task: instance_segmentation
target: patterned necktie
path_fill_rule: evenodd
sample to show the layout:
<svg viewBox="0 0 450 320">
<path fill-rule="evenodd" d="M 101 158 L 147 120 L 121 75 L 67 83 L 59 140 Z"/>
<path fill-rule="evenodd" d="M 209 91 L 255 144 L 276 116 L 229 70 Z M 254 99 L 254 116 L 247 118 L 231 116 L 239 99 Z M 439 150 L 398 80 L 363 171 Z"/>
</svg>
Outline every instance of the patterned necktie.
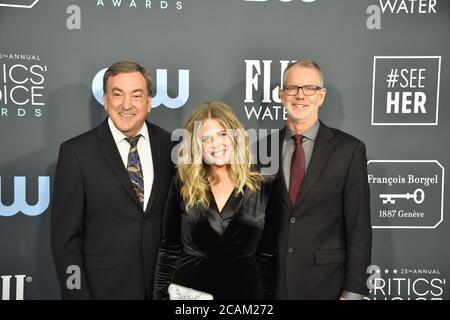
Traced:
<svg viewBox="0 0 450 320">
<path fill-rule="evenodd" d="M 141 136 L 139 133 L 137 136 L 130 138 L 124 138 L 130 144 L 130 148 L 128 156 L 127 169 L 130 178 L 134 189 L 139 200 L 142 208 L 143 208 L 144 198 L 144 188 L 143 173 L 137 148 L 137 144 Z"/>
<path fill-rule="evenodd" d="M 296 202 L 299 191 L 305 175 L 305 160 L 304 151 L 302 147 L 302 141 L 303 135 L 294 135 L 293 137 L 295 141 L 295 149 L 292 157 L 291 164 L 290 177 L 289 190 L 289 194 L 292 206 L 294 207 Z"/>
</svg>

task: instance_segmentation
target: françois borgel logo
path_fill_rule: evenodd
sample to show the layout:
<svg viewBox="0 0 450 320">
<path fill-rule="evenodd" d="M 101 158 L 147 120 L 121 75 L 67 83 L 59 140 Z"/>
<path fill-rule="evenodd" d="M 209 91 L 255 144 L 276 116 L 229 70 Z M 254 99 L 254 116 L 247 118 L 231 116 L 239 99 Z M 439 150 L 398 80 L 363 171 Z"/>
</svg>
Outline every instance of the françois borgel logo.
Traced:
<svg viewBox="0 0 450 320">
<path fill-rule="evenodd" d="M 445 169 L 437 160 L 369 160 L 368 165 L 368 179 L 372 196 L 371 206 L 372 222 L 372 227 L 382 229 L 435 229 L 443 222 L 444 202 L 444 183 Z"/>
<path fill-rule="evenodd" d="M 245 60 L 245 94 L 244 107 L 246 116 L 248 120 L 287 120 L 287 116 L 286 111 L 282 105 L 279 96 L 279 86 L 282 82 L 283 73 L 289 63 L 294 62 L 289 60 Z"/>
<path fill-rule="evenodd" d="M 29 9 L 34 7 L 40 0 L 1 0 L 0 3 L 0 7 L 22 8 L 26 8 Z"/>
<path fill-rule="evenodd" d="M 380 29 L 382 28 L 382 15 L 386 14 L 395 15 L 413 15 L 436 14 L 437 10 L 437 0 L 379 0 L 375 2 L 378 4 L 372 4 L 368 6 L 366 12 L 368 15 L 366 22 L 367 27 L 369 30 Z"/>
<path fill-rule="evenodd" d="M 372 115 L 371 121 L 372 125 L 438 125 L 438 120 L 441 56 L 375 56 L 373 63 Z"/>
<path fill-rule="evenodd" d="M 370 296 L 364 299 L 369 300 L 443 300 L 446 295 L 446 279 L 439 268 L 431 267 L 405 266 L 399 267 L 387 266 L 381 267 L 374 265 L 369 267 L 368 272 L 371 273 L 367 281 L 370 292 Z"/>
<path fill-rule="evenodd" d="M 169 93 L 168 78 L 168 69 L 156 69 L 156 78 L 153 78 L 153 84 L 156 85 L 156 93 L 152 100 L 152 108 L 156 108 L 161 105 L 171 109 L 176 109 L 181 107 L 188 101 L 190 90 L 189 86 L 190 80 L 189 81 L 190 73 L 188 69 L 184 69 L 178 70 L 178 94 L 176 95 L 171 90 Z M 103 105 L 102 97 L 103 95 L 103 78 L 107 68 L 102 68 L 95 76 L 92 82 L 92 92 L 97 102 Z"/>
<path fill-rule="evenodd" d="M 12 117 L 23 118 L 38 118 L 45 115 L 46 95 L 46 90 L 45 85 L 47 74 L 47 65 L 41 62 L 39 54 L 2 52 L 0 50 L 0 118 Z"/>
</svg>

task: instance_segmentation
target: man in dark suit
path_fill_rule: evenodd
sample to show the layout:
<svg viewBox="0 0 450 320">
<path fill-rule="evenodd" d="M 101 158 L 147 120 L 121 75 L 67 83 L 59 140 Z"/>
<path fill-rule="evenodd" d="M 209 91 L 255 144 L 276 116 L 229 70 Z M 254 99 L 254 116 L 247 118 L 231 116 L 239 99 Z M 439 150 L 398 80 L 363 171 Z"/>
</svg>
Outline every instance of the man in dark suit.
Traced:
<svg viewBox="0 0 450 320">
<path fill-rule="evenodd" d="M 324 100 L 326 92 L 320 67 L 313 60 L 299 60 L 286 68 L 283 78 L 283 86 L 279 93 L 288 115 L 287 125 L 269 140 L 279 153 L 275 158 L 280 165 L 272 193 L 267 215 L 268 223 L 274 230 L 278 251 L 278 299 L 360 299 L 368 293 L 366 268 L 370 265 L 371 252 L 370 198 L 367 177 L 367 165 L 365 147 L 361 141 L 350 135 L 339 130 L 328 127 L 318 119 L 318 111 Z"/>
<path fill-rule="evenodd" d="M 173 169 L 171 162 L 171 138 L 168 132 L 146 121 L 146 117 L 151 109 L 152 82 L 148 73 L 141 65 L 132 61 L 120 61 L 110 66 L 104 76 L 103 84 L 105 109 L 109 116 L 100 126 L 65 142 L 61 146 L 55 175 L 51 223 L 51 245 L 63 299 L 140 299 L 151 298 L 155 264 L 160 242 L 162 214 Z"/>
</svg>

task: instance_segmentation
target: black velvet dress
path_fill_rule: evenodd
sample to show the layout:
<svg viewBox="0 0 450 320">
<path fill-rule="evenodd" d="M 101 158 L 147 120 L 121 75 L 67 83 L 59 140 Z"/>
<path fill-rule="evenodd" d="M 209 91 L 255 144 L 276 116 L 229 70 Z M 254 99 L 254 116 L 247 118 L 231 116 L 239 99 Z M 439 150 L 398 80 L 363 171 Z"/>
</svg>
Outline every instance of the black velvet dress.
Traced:
<svg viewBox="0 0 450 320">
<path fill-rule="evenodd" d="M 180 195 L 180 183 L 178 179 L 174 178 L 171 185 L 166 206 L 163 229 L 163 239 L 161 245 L 156 269 L 154 293 L 154 299 L 168 299 L 167 289 L 170 283 L 174 283 L 212 294 L 215 300 L 253 299 L 272 298 L 275 286 L 274 279 L 276 274 L 275 265 L 275 252 L 274 237 L 269 228 L 265 227 L 265 213 L 272 182 L 272 178 L 265 178 L 260 189 L 254 193 L 245 189 L 244 194 L 238 195 L 233 192 L 220 213 L 210 190 L 210 207 L 194 207 L 186 211 L 186 206 Z"/>
</svg>

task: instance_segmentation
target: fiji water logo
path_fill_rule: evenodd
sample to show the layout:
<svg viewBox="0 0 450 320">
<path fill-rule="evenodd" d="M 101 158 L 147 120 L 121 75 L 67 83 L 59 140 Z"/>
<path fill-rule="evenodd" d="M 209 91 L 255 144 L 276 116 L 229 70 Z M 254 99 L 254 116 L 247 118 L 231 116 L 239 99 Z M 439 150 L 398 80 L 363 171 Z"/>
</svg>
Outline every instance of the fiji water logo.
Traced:
<svg viewBox="0 0 450 320">
<path fill-rule="evenodd" d="M 369 15 L 366 21 L 366 25 L 369 30 L 378 30 L 382 28 L 382 16 L 386 14 L 395 15 L 425 15 L 436 14 L 438 10 L 436 7 L 437 3 L 437 0 L 419 0 L 421 1 L 413 0 L 378 0 L 378 4 L 372 4 L 367 7 L 366 12 Z"/>
<path fill-rule="evenodd" d="M 189 97 L 189 80 L 190 74 L 189 70 L 183 70 L 185 69 L 178 70 L 178 95 L 175 97 L 170 97 L 168 92 L 167 69 L 157 69 L 155 81 L 156 83 L 156 95 L 152 99 L 152 108 L 155 108 L 161 105 L 171 109 L 176 109 L 182 107 L 187 101 Z M 102 98 L 103 94 L 103 77 L 107 69 L 105 67 L 96 74 L 92 82 L 92 91 L 94 96 L 98 103 L 103 104 Z"/>
<path fill-rule="evenodd" d="M 3 204 L 2 193 L 2 182 L 0 176 L 0 216 L 8 217 L 16 214 L 20 212 L 28 216 L 36 216 L 41 214 L 48 208 L 50 201 L 50 177 L 46 176 L 42 176 L 38 177 L 38 187 L 37 192 L 38 198 L 37 203 L 31 205 L 27 203 L 26 190 L 26 177 L 22 176 L 16 176 L 14 179 L 14 199 L 11 205 Z"/>
</svg>

